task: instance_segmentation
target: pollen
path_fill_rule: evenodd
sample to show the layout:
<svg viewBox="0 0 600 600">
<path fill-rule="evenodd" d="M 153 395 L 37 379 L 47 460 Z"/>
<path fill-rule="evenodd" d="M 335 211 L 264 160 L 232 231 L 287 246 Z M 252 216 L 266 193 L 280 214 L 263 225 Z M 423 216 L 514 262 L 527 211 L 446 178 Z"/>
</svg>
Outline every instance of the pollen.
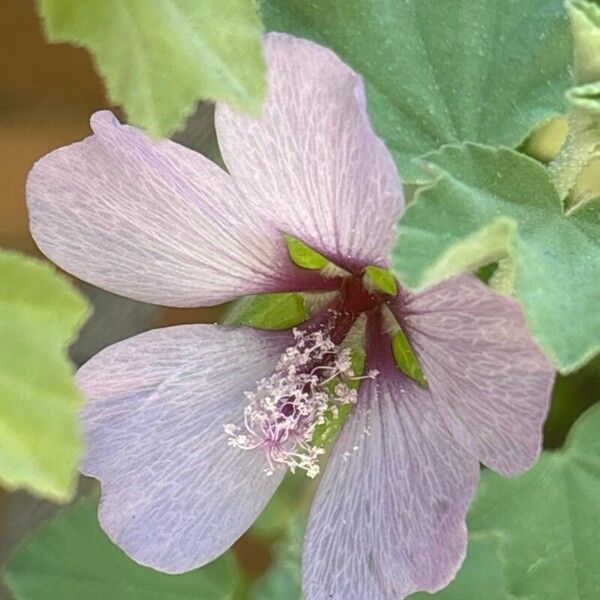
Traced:
<svg viewBox="0 0 600 600">
<path fill-rule="evenodd" d="M 319 457 L 325 452 L 324 448 L 312 443 L 316 428 L 325 422 L 328 414 L 336 418 L 340 405 L 355 404 L 357 400 L 357 391 L 349 386 L 350 382 L 360 378 L 354 376 L 350 349 L 336 346 L 322 329 L 310 332 L 294 329 L 294 345 L 287 348 L 281 356 L 272 375 L 259 381 L 254 391 L 245 393 L 248 403 L 244 410 L 244 427 L 229 423 L 224 426 L 229 445 L 244 450 L 262 449 L 267 456 L 268 466 L 264 472 L 271 476 L 277 468 L 289 468 L 292 473 L 297 469 L 304 470 L 309 478 L 313 478 L 320 473 Z M 375 377 L 378 373 L 371 371 L 366 377 Z"/>
</svg>

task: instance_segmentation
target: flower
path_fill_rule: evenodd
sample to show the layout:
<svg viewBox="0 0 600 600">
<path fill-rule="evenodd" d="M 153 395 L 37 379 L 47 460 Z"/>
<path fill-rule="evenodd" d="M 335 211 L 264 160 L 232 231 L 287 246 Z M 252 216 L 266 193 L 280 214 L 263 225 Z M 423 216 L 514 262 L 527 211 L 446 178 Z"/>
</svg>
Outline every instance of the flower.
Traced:
<svg viewBox="0 0 600 600">
<path fill-rule="evenodd" d="M 310 440 L 325 411 L 347 403 L 354 405 L 331 452 L 309 516 L 303 554 L 303 588 L 307 599 L 389 600 L 420 590 L 435 591 L 449 582 L 463 560 L 466 543 L 465 515 L 478 480 L 479 461 L 504 474 L 520 473 L 537 459 L 553 375 L 552 367 L 528 336 L 517 302 L 492 291 L 471 276 L 460 276 L 415 295 L 399 287 L 396 295 L 365 285 L 365 267 L 386 268 L 395 237 L 394 224 L 403 209 L 401 186 L 391 156 L 368 122 L 361 79 L 330 51 L 308 41 L 273 33 L 264 40 L 270 88 L 261 119 L 252 119 L 219 104 L 216 113 L 217 134 L 229 174 L 199 154 L 169 141 L 156 142 L 104 112 L 92 116 L 93 136 L 47 155 L 33 167 L 26 187 L 33 235 L 43 253 L 74 275 L 125 296 L 170 306 L 212 305 L 246 294 L 299 290 L 336 290 L 335 298 L 295 332 L 197 324 L 153 330 L 106 348 L 80 369 L 77 380 L 89 401 L 82 415 L 88 447 L 82 470 L 102 482 L 100 521 L 107 534 L 136 561 L 173 574 L 206 564 L 227 549 L 257 517 L 289 468 L 301 468 L 315 476 L 322 450 Z M 427 390 L 398 369 L 391 351 L 391 331 L 403 329 L 427 377 Z M 357 395 L 350 388 L 349 354 L 341 344 L 361 322 L 364 326 L 367 370 Z M 331 276 L 300 267 L 290 260 L 283 234 L 294 236 L 339 267 Z"/>
</svg>

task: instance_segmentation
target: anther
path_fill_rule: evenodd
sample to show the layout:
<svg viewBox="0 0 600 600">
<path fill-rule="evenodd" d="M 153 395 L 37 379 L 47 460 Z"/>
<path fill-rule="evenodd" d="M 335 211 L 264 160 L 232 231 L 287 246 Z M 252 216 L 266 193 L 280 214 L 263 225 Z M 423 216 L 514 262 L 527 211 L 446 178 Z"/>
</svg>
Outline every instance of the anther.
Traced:
<svg viewBox="0 0 600 600">
<path fill-rule="evenodd" d="M 230 445 L 245 450 L 263 449 L 268 459 L 267 475 L 272 475 L 277 467 L 288 467 L 293 473 L 297 469 L 303 469 L 310 478 L 315 477 L 320 471 L 318 460 L 325 449 L 312 443 L 316 427 L 324 423 L 328 414 L 336 415 L 340 405 L 357 403 L 357 392 L 348 385 L 353 380 L 376 377 L 377 373 L 373 371 L 363 377 L 355 377 L 351 365 L 351 353 L 349 349 L 337 347 L 323 330 L 308 332 L 296 329 L 294 333 L 295 343 L 283 352 L 272 375 L 259 381 L 254 391 L 245 393 L 250 403 L 244 408 L 244 428 L 229 423 L 223 426 Z"/>
</svg>

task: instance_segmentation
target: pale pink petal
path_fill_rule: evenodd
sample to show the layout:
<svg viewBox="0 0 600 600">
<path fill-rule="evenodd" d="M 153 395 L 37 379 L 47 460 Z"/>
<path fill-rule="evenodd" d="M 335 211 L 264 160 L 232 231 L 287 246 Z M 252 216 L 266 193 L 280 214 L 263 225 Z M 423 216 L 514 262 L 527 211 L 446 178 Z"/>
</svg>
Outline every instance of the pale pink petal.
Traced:
<svg viewBox="0 0 600 600">
<path fill-rule="evenodd" d="M 382 142 L 373 132 L 366 111 L 362 80 L 331 51 L 312 42 L 287 35 L 274 33 L 265 36 L 265 51 L 268 68 L 268 94 L 260 120 L 237 112 L 224 105 L 218 105 L 215 118 L 219 144 L 225 161 L 236 182 L 253 202 L 258 203 L 283 231 L 299 238 L 347 269 L 356 272 L 367 264 L 387 265 L 390 251 L 394 242 L 394 224 L 403 206 L 401 187 L 393 160 Z"/>
<path fill-rule="evenodd" d="M 484 464 L 504 474 L 515 474 L 529 467 L 536 461 L 541 448 L 543 423 L 548 409 L 554 374 L 551 364 L 532 340 L 528 332 L 518 303 L 513 299 L 496 293 L 472 276 L 466 275 L 442 283 L 416 296 L 406 295 L 404 302 L 397 303 L 394 310 L 403 321 L 426 376 L 434 399 L 447 425 L 458 441 Z"/>
<path fill-rule="evenodd" d="M 389 339 L 381 335 L 378 348 L 369 347 L 367 368 L 377 368 L 381 373 L 374 379 L 362 383 L 358 402 L 334 446 L 310 513 L 303 554 L 303 588 L 307 600 L 399 600 L 418 590 L 435 591 L 445 586 L 453 577 L 464 559 L 466 546 L 465 515 L 478 481 L 479 463 L 457 443 L 446 429 L 428 392 L 403 375 L 393 361 Z"/>
<path fill-rule="evenodd" d="M 94 135 L 81 142 L 54 151 L 36 163 L 28 178 L 27 193 L 32 235 L 42 251 L 61 267 L 80 278 L 111 291 L 140 300 L 173 306 L 192 306 L 216 304 L 244 294 L 306 287 L 300 278 L 295 282 L 291 276 L 300 271 L 290 264 L 280 232 L 257 215 L 227 173 L 201 155 L 167 140 L 153 141 L 134 128 L 120 125 L 112 114 L 105 111 L 92 116 Z"/>
<path fill-rule="evenodd" d="M 82 416 L 88 451 L 81 471 L 100 480 L 102 487 L 99 521 L 107 534 L 136 561 L 162 571 L 173 573 L 186 571 L 207 563 L 225 551 L 255 520 L 279 484 L 284 471 L 268 476 L 263 470 L 268 466 L 265 453 L 259 449 L 251 451 L 230 447 L 223 426 L 228 423 L 242 424 L 245 403 L 244 392 L 254 390 L 257 380 L 271 373 L 279 355 L 291 340 L 290 334 L 210 325 L 192 325 L 153 330 L 114 345 L 98 354 L 79 370 L 78 381 L 88 401 Z"/>
</svg>

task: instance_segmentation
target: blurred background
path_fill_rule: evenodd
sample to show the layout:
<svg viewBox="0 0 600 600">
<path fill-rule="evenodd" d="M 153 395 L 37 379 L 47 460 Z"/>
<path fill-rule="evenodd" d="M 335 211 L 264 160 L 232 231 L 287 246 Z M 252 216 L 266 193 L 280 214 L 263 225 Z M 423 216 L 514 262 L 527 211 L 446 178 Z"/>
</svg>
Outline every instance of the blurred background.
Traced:
<svg viewBox="0 0 600 600">
<path fill-rule="evenodd" d="M 91 57 L 85 50 L 66 44 L 48 44 L 45 40 L 33 0 L 0 0 L 0 37 L 2 44 L 0 61 L 0 247 L 19 251 L 44 259 L 29 234 L 25 195 L 25 184 L 28 171 L 36 160 L 56 148 L 80 140 L 90 134 L 89 118 L 94 111 L 109 107 L 122 117 L 118 109 L 107 101 L 101 79 L 96 72 Z M 74 362 L 79 365 L 105 346 L 150 328 L 188 322 L 215 322 L 223 311 L 221 307 L 202 309 L 167 309 L 148 305 L 119 297 L 84 283 L 75 282 L 94 305 L 94 312 L 70 352 Z M 55 509 L 50 503 L 36 499 L 22 492 L 10 495 L 0 487 L 0 562 L 4 561 L 15 544 L 37 524 L 52 514 Z M 208 119 L 203 118 L 204 113 L 211 115 L 210 107 L 204 107 L 199 118 L 191 118 L 192 131 L 179 134 L 183 139 L 210 149 L 215 139 Z M 0 598 L 9 597 L 7 590 L 0 590 Z M 82 484 L 83 492 L 90 488 L 89 481 Z"/>
</svg>

